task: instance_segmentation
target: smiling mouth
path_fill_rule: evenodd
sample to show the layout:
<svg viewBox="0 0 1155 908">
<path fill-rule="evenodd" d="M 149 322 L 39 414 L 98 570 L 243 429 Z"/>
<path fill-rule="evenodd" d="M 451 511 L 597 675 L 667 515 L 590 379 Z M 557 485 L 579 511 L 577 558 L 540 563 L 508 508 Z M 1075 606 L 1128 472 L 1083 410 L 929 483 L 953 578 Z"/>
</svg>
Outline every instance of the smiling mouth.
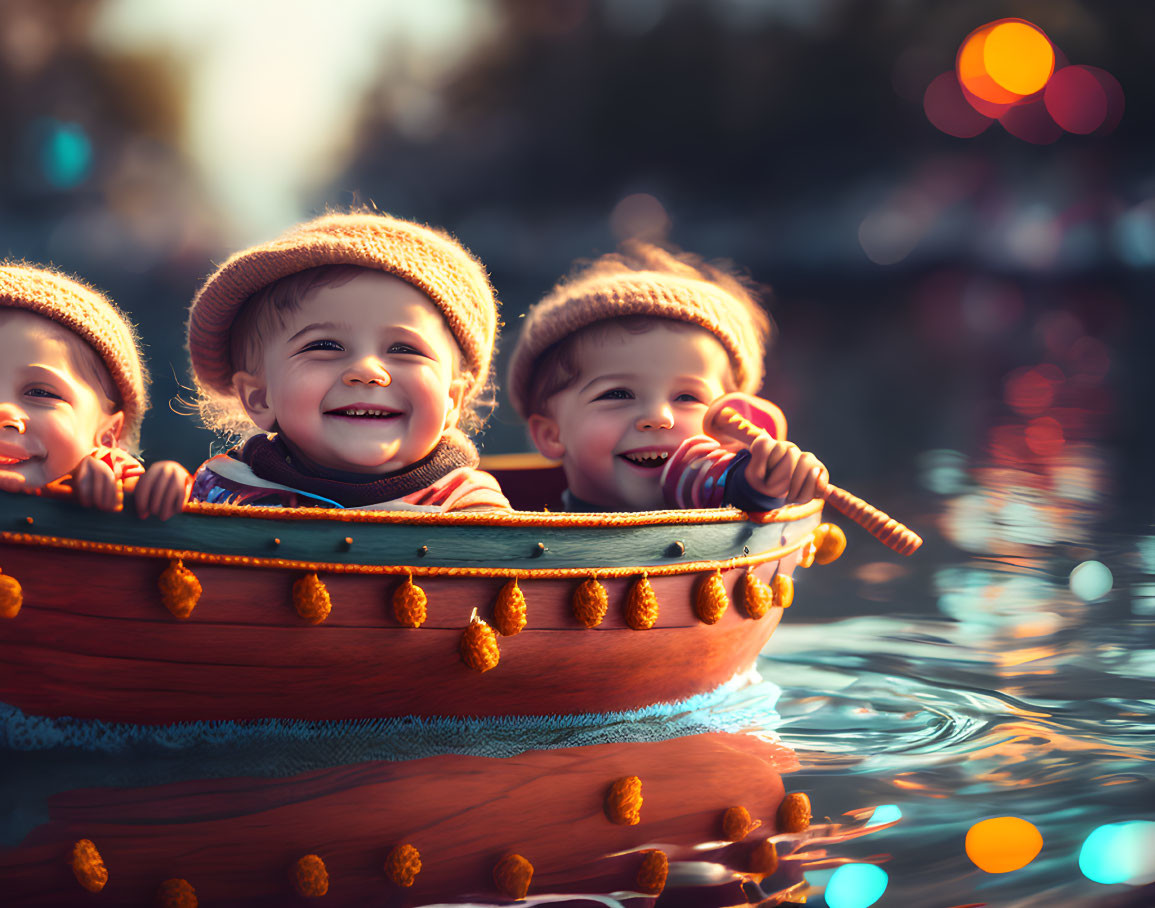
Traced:
<svg viewBox="0 0 1155 908">
<path fill-rule="evenodd" d="M 381 408 L 344 407 L 328 411 L 324 415 L 356 419 L 385 420 L 396 418 L 402 414 L 398 411 Z"/>
<path fill-rule="evenodd" d="M 618 455 L 631 464 L 646 469 L 657 469 L 663 467 L 668 460 L 670 455 L 669 452 L 663 452 L 652 451 L 648 452 L 632 452 Z"/>
<path fill-rule="evenodd" d="M 9 466 L 21 463 L 29 459 L 28 457 L 13 457 L 0 454 L 0 466 Z"/>
</svg>

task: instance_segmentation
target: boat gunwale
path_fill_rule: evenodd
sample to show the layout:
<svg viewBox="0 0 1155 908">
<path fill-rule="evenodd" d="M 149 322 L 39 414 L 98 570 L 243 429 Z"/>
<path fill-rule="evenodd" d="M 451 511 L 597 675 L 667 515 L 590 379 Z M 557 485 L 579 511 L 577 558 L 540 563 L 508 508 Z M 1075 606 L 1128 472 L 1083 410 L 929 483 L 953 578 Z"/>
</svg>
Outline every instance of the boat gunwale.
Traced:
<svg viewBox="0 0 1155 908">
<path fill-rule="evenodd" d="M 493 568 L 438 565 L 402 565 L 326 562 L 202 552 L 198 551 L 137 546 L 23 533 L 0 532 L 0 542 L 14 544 L 119 556 L 179 560 L 186 563 L 241 567 L 384 576 L 403 575 L 430 577 L 490 577 L 527 579 L 604 578 L 634 577 L 639 575 L 662 576 L 751 567 L 782 559 L 799 550 L 813 539 L 813 532 L 803 534 L 797 541 L 773 549 L 741 555 L 729 559 L 703 560 L 662 565 L 636 565 L 603 567 L 529 568 L 504 566 Z"/>
<path fill-rule="evenodd" d="M 184 513 L 203 516 L 242 517 L 270 520 L 330 520 L 355 523 L 387 523 L 447 525 L 582 527 L 614 527 L 728 523 L 732 522 L 787 523 L 803 519 L 822 509 L 823 501 L 817 498 L 805 503 L 784 506 L 765 513 L 749 513 L 732 508 L 610 512 L 507 511 L 494 509 L 476 511 L 428 512 L 405 510 L 373 510 L 297 507 L 291 508 L 191 502 L 185 506 Z"/>
</svg>

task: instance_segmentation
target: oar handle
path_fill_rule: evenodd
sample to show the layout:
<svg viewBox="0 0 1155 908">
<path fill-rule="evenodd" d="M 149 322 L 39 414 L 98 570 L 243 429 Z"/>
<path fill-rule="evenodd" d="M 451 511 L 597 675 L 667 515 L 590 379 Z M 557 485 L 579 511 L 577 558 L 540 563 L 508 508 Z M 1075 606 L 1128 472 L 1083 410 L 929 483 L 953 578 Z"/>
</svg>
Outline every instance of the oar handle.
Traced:
<svg viewBox="0 0 1155 908">
<path fill-rule="evenodd" d="M 878 540 L 900 554 L 909 556 L 920 547 L 923 541 L 919 535 L 887 514 L 875 508 L 865 501 L 839 487 L 828 484 L 819 494 L 838 511 L 865 529 Z"/>
<path fill-rule="evenodd" d="M 920 547 L 923 541 L 920 536 L 901 523 L 851 493 L 828 483 L 820 487 L 817 494 L 841 513 L 865 529 L 881 542 L 899 553 L 908 556 Z M 750 444 L 762 435 L 774 436 L 737 410 L 731 403 L 749 410 L 753 405 L 753 400 L 743 400 L 748 396 L 734 393 L 716 401 L 708 410 L 704 422 L 707 430 L 716 437 L 724 436 Z"/>
</svg>

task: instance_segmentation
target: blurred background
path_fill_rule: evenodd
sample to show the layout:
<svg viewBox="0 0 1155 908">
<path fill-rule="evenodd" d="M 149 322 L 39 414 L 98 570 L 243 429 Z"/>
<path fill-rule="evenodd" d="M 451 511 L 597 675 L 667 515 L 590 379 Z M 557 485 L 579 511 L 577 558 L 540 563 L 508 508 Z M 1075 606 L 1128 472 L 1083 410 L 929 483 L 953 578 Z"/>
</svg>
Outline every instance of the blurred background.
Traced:
<svg viewBox="0 0 1155 908">
<path fill-rule="evenodd" d="M 487 264 L 503 302 L 507 351 L 524 310 L 578 259 L 606 252 L 627 235 L 665 238 L 704 256 L 731 259 L 773 290 L 767 301 L 780 333 L 769 360 L 766 394 L 788 413 L 793 439 L 822 456 L 836 482 L 874 501 L 909 500 L 911 524 L 940 506 L 922 500 L 956 491 L 961 466 L 1051 463 L 1092 439 L 1095 457 L 1073 464 L 1110 519 L 1145 527 L 1151 518 L 1154 370 L 1149 368 L 1155 224 L 1150 3 L 1065 0 L 941 3 L 900 0 L 255 0 L 5 0 L 0 6 L 1 244 L 6 256 L 53 264 L 107 289 L 140 325 L 153 375 L 153 408 L 144 425 L 145 455 L 198 465 L 214 442 L 179 402 L 190 397 L 182 331 L 187 303 L 216 262 L 327 208 L 363 204 L 449 228 Z M 954 69 L 961 45 L 975 29 L 1010 16 L 1028 20 L 1053 44 L 1055 77 L 999 99 L 965 98 Z M 529 449 L 515 415 L 503 403 L 479 440 L 485 454 Z"/>
</svg>

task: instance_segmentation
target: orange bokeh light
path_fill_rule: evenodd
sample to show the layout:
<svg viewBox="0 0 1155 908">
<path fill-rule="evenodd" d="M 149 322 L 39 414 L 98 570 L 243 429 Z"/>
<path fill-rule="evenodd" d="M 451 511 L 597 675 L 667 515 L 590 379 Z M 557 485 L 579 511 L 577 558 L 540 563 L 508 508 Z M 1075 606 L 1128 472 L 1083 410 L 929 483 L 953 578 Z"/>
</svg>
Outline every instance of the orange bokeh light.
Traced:
<svg viewBox="0 0 1155 908">
<path fill-rule="evenodd" d="M 965 850 L 970 859 L 982 870 L 989 873 L 1006 873 L 1022 868 L 1031 862 L 1042 851 L 1043 839 L 1037 828 L 1031 822 L 1015 817 L 999 817 L 980 821 L 972 826 L 966 835 Z"/>
<path fill-rule="evenodd" d="M 970 34 L 960 48 L 956 63 L 959 81 L 966 90 L 982 101 L 1000 105 L 1012 104 L 1043 89 L 1054 70 L 1055 52 L 1051 42 L 1042 31 L 1030 23 L 1020 19 L 1003 19 L 983 26 Z"/>
<path fill-rule="evenodd" d="M 995 82 L 1005 89 L 1023 96 L 1030 95 L 1043 89 L 1053 72 L 1055 63 L 1055 53 L 1050 41 L 1042 31 L 1030 23 L 1020 20 L 1010 20 L 996 25 L 987 37 L 983 50 L 983 58 L 987 72 Z"/>
</svg>

